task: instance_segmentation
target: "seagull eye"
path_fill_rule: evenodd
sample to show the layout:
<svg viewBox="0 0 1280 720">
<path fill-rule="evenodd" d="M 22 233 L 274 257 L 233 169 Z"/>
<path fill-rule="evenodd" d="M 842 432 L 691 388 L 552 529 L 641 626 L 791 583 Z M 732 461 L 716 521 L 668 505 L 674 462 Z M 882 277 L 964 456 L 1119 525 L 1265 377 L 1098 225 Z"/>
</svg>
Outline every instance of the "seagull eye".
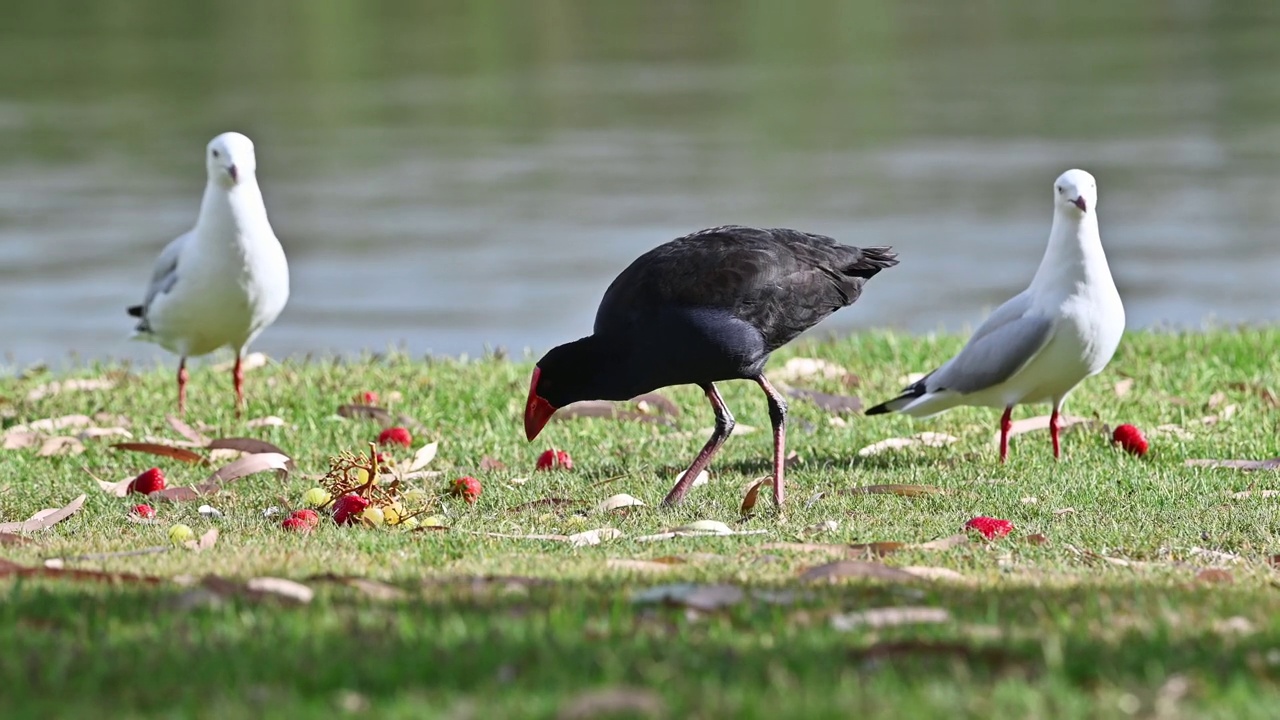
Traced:
<svg viewBox="0 0 1280 720">
<path fill-rule="evenodd" d="M 1062 193 L 1064 191 L 1063 190 L 1062 186 L 1057 186 L 1056 189 L 1058 193 Z M 215 152 L 215 157 L 216 155 L 216 150 Z"/>
<path fill-rule="evenodd" d="M 218 150 L 213 150 L 211 155 L 215 158 L 219 158 L 220 154 Z"/>
</svg>

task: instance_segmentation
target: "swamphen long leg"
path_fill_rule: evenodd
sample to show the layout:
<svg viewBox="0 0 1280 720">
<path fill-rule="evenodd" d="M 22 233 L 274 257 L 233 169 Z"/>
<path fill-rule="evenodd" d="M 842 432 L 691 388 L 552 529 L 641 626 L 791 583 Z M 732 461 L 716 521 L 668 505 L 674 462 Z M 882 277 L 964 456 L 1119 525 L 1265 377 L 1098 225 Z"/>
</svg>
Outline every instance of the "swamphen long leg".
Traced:
<svg viewBox="0 0 1280 720">
<path fill-rule="evenodd" d="M 714 409 L 716 420 L 715 428 L 710 438 L 684 474 L 667 495 L 662 504 L 669 507 L 680 503 L 694 481 L 732 432 L 736 422 L 713 383 L 700 385 Z"/>
<path fill-rule="evenodd" d="M 784 504 L 785 494 L 784 467 L 785 463 L 785 421 L 788 407 L 786 401 L 768 381 L 762 373 L 755 379 L 767 396 L 774 438 L 774 482 L 773 495 L 776 505 L 780 510 Z"/>
</svg>

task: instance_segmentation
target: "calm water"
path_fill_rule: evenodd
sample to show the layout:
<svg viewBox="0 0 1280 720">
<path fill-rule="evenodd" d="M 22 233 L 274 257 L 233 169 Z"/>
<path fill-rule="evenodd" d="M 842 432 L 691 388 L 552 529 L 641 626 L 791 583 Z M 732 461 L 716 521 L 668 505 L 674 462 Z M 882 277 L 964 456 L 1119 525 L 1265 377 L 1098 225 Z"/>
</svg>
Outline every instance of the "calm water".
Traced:
<svg viewBox="0 0 1280 720">
<path fill-rule="evenodd" d="M 643 250 L 691 230 L 729 222 L 800 227 L 856 244 L 895 244 L 904 262 L 872 282 L 862 300 L 821 327 L 835 331 L 882 325 L 919 331 L 975 325 L 990 307 L 1023 287 L 1039 260 L 1048 229 L 1052 179 L 1065 168 L 1082 166 L 1099 176 L 1104 241 L 1133 326 L 1280 320 L 1280 4 L 1272 0 L 1150 0 L 1108 3 L 808 0 L 803 3 L 622 0 L 293 3 L 223 0 L 198 10 L 170 0 L 10 3 L 0 24 L 0 350 L 16 363 L 83 357 L 158 357 L 161 351 L 125 340 L 132 323 L 122 308 L 139 300 L 155 252 L 193 222 L 204 180 L 203 147 L 219 131 L 238 129 L 255 139 L 266 202 L 293 265 L 293 298 L 281 319 L 255 346 L 273 355 L 354 352 L 404 346 L 413 352 L 476 353 L 488 345 L 540 349 L 589 332 L 597 300 L 614 275 Z"/>
</svg>

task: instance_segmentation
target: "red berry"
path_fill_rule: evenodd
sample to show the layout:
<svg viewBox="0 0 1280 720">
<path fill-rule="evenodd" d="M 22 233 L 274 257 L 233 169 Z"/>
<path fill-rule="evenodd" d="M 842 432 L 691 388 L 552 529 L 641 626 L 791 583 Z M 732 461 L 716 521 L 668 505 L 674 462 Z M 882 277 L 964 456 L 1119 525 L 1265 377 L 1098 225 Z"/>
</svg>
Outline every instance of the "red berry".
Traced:
<svg viewBox="0 0 1280 720">
<path fill-rule="evenodd" d="M 1142 433 L 1138 428 L 1130 424 L 1123 424 L 1116 427 L 1113 432 L 1112 441 L 1120 446 L 1127 452 L 1140 457 L 1147 453 L 1149 445 Z"/>
<path fill-rule="evenodd" d="M 295 532 L 308 533 L 313 529 L 314 525 L 303 518 L 291 516 L 282 521 L 281 525 L 282 529 Z"/>
<path fill-rule="evenodd" d="M 332 514 L 336 523 L 340 525 L 350 525 L 358 523 L 360 516 L 370 504 L 368 500 L 358 495 L 348 494 L 339 498 L 334 502 Z"/>
<path fill-rule="evenodd" d="M 567 451 L 555 449 L 553 448 L 543 452 L 538 458 L 536 464 L 536 470 L 550 470 L 558 467 L 569 471 L 573 466 L 573 462 Z"/>
<path fill-rule="evenodd" d="M 1013 529 L 1013 524 L 1007 520 L 982 516 L 970 519 L 965 525 L 965 530 L 976 530 L 980 533 L 987 539 L 992 539 L 1008 535 Z"/>
<path fill-rule="evenodd" d="M 474 477 L 467 476 L 454 479 L 450 484 L 449 490 L 450 494 L 456 497 L 461 497 L 469 504 L 474 504 L 478 499 L 482 490 L 480 481 Z"/>
<path fill-rule="evenodd" d="M 398 444 L 407 448 L 412 446 L 412 439 L 408 430 L 403 427 L 398 426 L 384 429 L 379 435 L 377 441 L 379 445 Z"/>
<path fill-rule="evenodd" d="M 128 486 L 128 491 L 132 493 L 148 494 L 159 491 L 164 490 L 166 486 L 166 482 L 163 473 L 159 468 L 154 467 L 145 471 L 134 479 Z"/>
<path fill-rule="evenodd" d="M 379 397 L 377 393 L 372 391 L 364 391 L 357 396 L 357 400 L 361 403 L 360 404 L 373 406 L 378 404 L 379 400 Z"/>
<path fill-rule="evenodd" d="M 312 528 L 319 524 L 320 519 L 315 510 L 309 509 L 300 509 L 292 512 L 288 519 L 297 519 L 302 521 Z"/>
<path fill-rule="evenodd" d="M 156 514 L 155 510 L 151 506 L 144 504 L 139 504 L 132 509 L 132 513 L 137 516 L 145 519 L 154 518 Z"/>
</svg>

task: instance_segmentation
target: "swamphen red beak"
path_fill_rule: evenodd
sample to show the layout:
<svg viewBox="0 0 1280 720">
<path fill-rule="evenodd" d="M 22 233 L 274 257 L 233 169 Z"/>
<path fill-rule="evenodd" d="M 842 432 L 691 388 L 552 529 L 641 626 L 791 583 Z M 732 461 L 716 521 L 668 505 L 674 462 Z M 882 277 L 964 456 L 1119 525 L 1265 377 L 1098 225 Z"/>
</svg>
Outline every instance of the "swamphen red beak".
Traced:
<svg viewBox="0 0 1280 720">
<path fill-rule="evenodd" d="M 535 367 L 531 379 L 530 388 L 525 410 L 524 421 L 527 439 L 531 441 L 535 439 L 557 409 L 546 400 L 537 394 L 538 383 L 541 372 L 541 368 Z"/>
</svg>

